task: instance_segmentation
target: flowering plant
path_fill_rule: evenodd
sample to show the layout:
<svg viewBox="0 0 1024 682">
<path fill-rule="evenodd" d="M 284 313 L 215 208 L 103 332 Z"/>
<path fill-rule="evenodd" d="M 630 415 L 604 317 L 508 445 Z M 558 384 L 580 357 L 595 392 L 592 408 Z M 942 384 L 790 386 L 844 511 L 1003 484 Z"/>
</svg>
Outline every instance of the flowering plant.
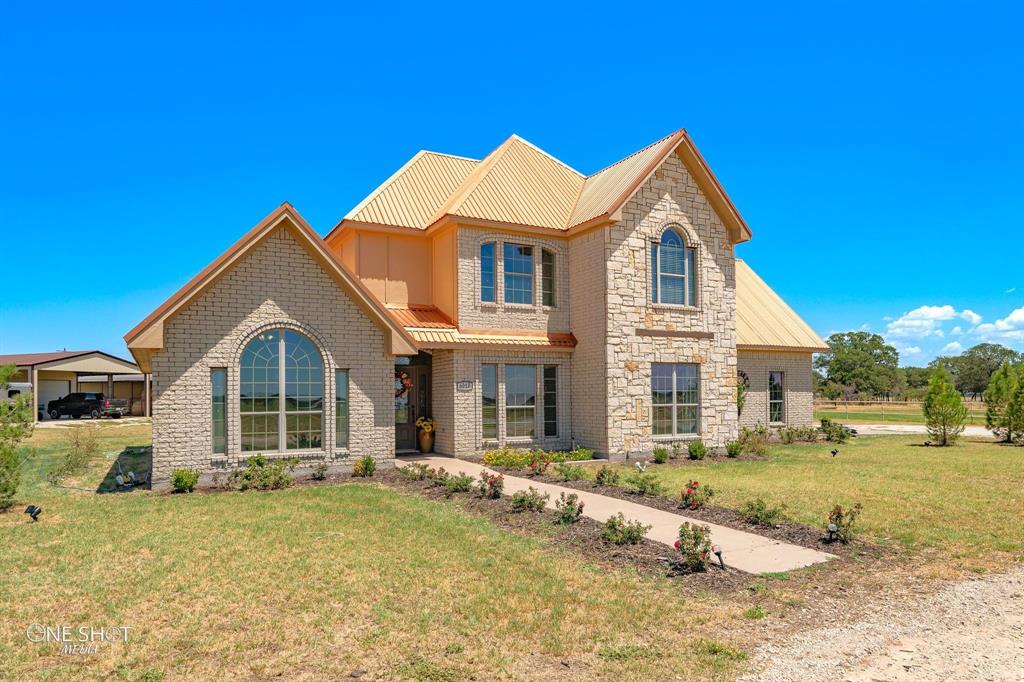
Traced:
<svg viewBox="0 0 1024 682">
<path fill-rule="evenodd" d="M 427 433 L 433 432 L 436 428 L 436 424 L 433 418 L 420 416 L 415 422 L 415 426 Z"/>
<path fill-rule="evenodd" d="M 702 485 L 696 480 L 690 480 L 686 488 L 681 491 L 680 496 L 680 507 L 687 509 L 697 509 L 701 507 L 714 495 L 714 491 L 710 486 Z"/>
<path fill-rule="evenodd" d="M 546 473 L 552 461 L 550 456 L 545 452 L 541 450 L 531 452 L 529 464 L 529 469 L 532 475 L 540 475 Z"/>
<path fill-rule="evenodd" d="M 708 559 L 712 550 L 709 527 L 685 522 L 680 526 L 677 539 L 674 546 L 680 554 L 680 567 L 692 572 L 701 572 L 706 570 Z"/>
<path fill-rule="evenodd" d="M 480 473 L 480 480 L 478 484 L 479 493 L 485 498 L 492 499 L 497 499 L 501 497 L 503 489 L 504 481 L 503 475 L 499 474 L 491 474 L 484 471 Z"/>
</svg>

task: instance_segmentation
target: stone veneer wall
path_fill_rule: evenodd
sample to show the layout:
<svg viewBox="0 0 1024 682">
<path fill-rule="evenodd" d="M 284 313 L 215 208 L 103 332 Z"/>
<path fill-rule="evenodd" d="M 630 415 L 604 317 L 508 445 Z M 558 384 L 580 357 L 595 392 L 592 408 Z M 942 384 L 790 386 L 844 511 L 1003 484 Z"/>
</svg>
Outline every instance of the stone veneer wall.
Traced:
<svg viewBox="0 0 1024 682">
<path fill-rule="evenodd" d="M 460 327 L 471 329 L 508 329 L 565 332 L 570 332 L 570 317 L 568 261 L 568 247 L 565 239 L 549 239 L 494 230 L 459 227 L 458 232 L 458 313 Z M 534 301 L 532 305 L 504 303 L 504 263 L 502 246 L 504 242 L 534 246 Z M 482 303 L 480 299 L 480 244 L 493 241 L 496 245 L 495 257 L 496 304 Z M 555 254 L 555 307 L 541 306 L 541 249 L 547 249 Z"/>
<path fill-rule="evenodd" d="M 812 355 L 808 353 L 772 351 L 738 350 L 738 368 L 746 377 L 749 385 L 743 410 L 740 416 L 740 426 L 751 428 L 759 425 L 769 425 L 768 396 L 768 374 L 772 371 L 784 371 L 785 406 L 784 411 L 786 424 L 793 426 L 805 426 L 814 424 L 813 407 Z"/>
<path fill-rule="evenodd" d="M 350 468 L 353 457 L 371 455 L 385 466 L 394 463 L 393 358 L 388 352 L 384 332 L 362 311 L 283 226 L 270 236 L 198 298 L 164 324 L 165 348 L 153 356 L 153 479 L 156 484 L 166 483 L 173 468 L 194 467 L 207 474 L 236 467 L 252 454 L 240 452 L 239 361 L 244 345 L 257 333 L 274 327 L 287 327 L 308 335 L 323 351 L 325 371 L 324 449 L 282 453 L 301 456 L 305 460 L 327 461 L 334 468 Z M 210 368 L 227 368 L 227 454 L 214 456 L 212 449 L 211 396 Z M 350 449 L 335 448 L 335 369 L 349 369 Z"/>
<path fill-rule="evenodd" d="M 624 207 L 622 221 L 608 228 L 607 261 L 607 384 L 608 456 L 615 458 L 652 451 L 658 441 L 652 436 L 651 365 L 657 362 L 691 362 L 701 364 L 701 415 L 699 436 L 711 447 L 719 448 L 738 435 L 738 420 L 735 406 L 736 362 L 735 297 L 735 263 L 733 249 L 725 227 L 677 156 L 671 155 Z M 691 307 L 654 305 L 650 300 L 650 245 L 668 225 L 679 225 L 689 246 L 697 246 L 696 260 L 698 273 L 697 306 Z M 637 335 L 638 328 L 711 334 L 711 338 L 672 338 Z"/>
<path fill-rule="evenodd" d="M 572 410 L 570 388 L 571 356 L 567 353 L 524 351 L 440 350 L 433 353 L 433 411 L 439 427 L 434 448 L 441 453 L 461 456 L 472 455 L 489 447 L 505 446 L 552 449 L 567 449 L 573 441 L 570 426 Z M 505 397 L 504 368 L 505 364 L 525 364 L 538 365 L 537 378 L 537 404 L 535 408 L 535 439 L 506 439 L 505 434 Z M 482 435 L 482 386 L 480 369 L 482 364 L 498 364 L 498 440 L 484 442 Z M 541 365 L 557 365 L 558 437 L 543 437 L 543 381 Z M 458 382 L 471 382 L 471 389 L 460 391 L 457 386 Z"/>
</svg>

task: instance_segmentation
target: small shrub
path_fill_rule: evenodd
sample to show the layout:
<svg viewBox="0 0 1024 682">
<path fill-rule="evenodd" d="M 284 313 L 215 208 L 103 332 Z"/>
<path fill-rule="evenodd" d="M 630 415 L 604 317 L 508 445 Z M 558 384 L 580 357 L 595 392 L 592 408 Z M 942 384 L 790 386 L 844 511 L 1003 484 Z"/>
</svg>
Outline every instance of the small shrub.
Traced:
<svg viewBox="0 0 1024 682">
<path fill-rule="evenodd" d="M 248 489 L 267 490 L 286 488 L 292 484 L 293 480 L 290 474 L 299 463 L 299 459 L 294 457 L 270 460 L 262 454 L 258 454 L 247 459 L 243 468 L 234 470 L 229 477 L 229 481 L 243 491 Z"/>
<path fill-rule="evenodd" d="M 763 456 L 767 454 L 769 441 L 769 433 L 766 427 L 760 425 L 752 429 L 745 427 L 741 429 L 739 440 L 741 444 L 741 451 L 745 453 L 759 456 Z"/>
<path fill-rule="evenodd" d="M 779 438 L 783 443 L 790 444 L 797 442 L 813 442 L 817 441 L 817 430 L 812 427 L 794 426 L 784 426 L 778 428 L 778 432 Z"/>
<path fill-rule="evenodd" d="M 539 512 L 544 510 L 546 504 L 550 497 L 548 493 L 541 493 L 532 487 L 529 487 L 527 491 L 518 491 L 511 496 L 511 507 L 514 512 L 523 512 L 528 511 Z"/>
<path fill-rule="evenodd" d="M 431 469 L 425 464 L 419 463 L 411 463 L 397 469 L 399 473 L 405 479 L 420 481 L 425 480 L 429 477 Z"/>
<path fill-rule="evenodd" d="M 582 461 L 594 459 L 595 455 L 594 450 L 577 446 L 564 453 L 564 461 Z"/>
<path fill-rule="evenodd" d="M 744 612 L 743 616 L 748 619 L 755 620 L 759 620 L 765 618 L 767 614 L 762 607 L 755 605 Z"/>
<path fill-rule="evenodd" d="M 562 492 L 555 503 L 556 513 L 556 523 L 564 525 L 570 525 L 577 522 L 582 515 L 584 507 L 584 504 L 575 493 L 569 494 Z"/>
<path fill-rule="evenodd" d="M 328 468 L 328 464 L 324 462 L 320 462 L 313 467 L 311 476 L 315 480 L 322 481 L 326 479 L 326 476 Z"/>
<path fill-rule="evenodd" d="M 664 464 L 668 462 L 669 456 L 669 452 L 666 448 L 661 447 L 653 449 L 653 461 L 657 464 Z"/>
<path fill-rule="evenodd" d="M 371 477 L 374 475 L 376 467 L 376 463 L 372 456 L 367 455 L 356 460 L 353 464 L 353 470 L 352 475 L 355 477 Z"/>
<path fill-rule="evenodd" d="M 602 465 L 595 474 L 595 483 L 600 486 L 605 486 L 614 485 L 619 482 L 621 475 L 619 468 L 608 465 Z"/>
<path fill-rule="evenodd" d="M 840 505 L 835 505 L 829 515 L 826 527 L 830 541 L 838 541 L 846 544 L 852 540 L 855 536 L 854 525 L 862 510 L 862 505 L 857 503 L 851 508 L 846 510 Z"/>
<path fill-rule="evenodd" d="M 443 484 L 446 488 L 446 492 L 449 497 L 455 493 L 468 492 L 472 489 L 473 478 L 466 473 L 461 473 L 454 476 L 450 475 L 445 479 Z"/>
<path fill-rule="evenodd" d="M 481 472 L 478 484 L 478 490 L 481 496 L 487 499 L 497 499 L 501 497 L 504 484 L 503 474 L 490 474 L 486 472 Z"/>
<path fill-rule="evenodd" d="M 652 474 L 648 472 L 645 465 L 637 463 L 637 471 L 632 474 L 627 481 L 628 485 L 637 493 L 641 495 L 657 496 L 664 495 L 667 491 L 664 485 Z"/>
<path fill-rule="evenodd" d="M 841 444 L 846 442 L 848 438 L 852 435 L 852 431 L 847 427 L 839 423 L 823 417 L 821 420 L 821 426 L 820 430 L 826 439 L 829 441 Z"/>
<path fill-rule="evenodd" d="M 679 566 L 685 570 L 692 572 L 702 572 L 706 570 L 708 561 L 712 548 L 709 527 L 685 522 L 679 527 L 678 538 L 674 545 L 680 556 Z"/>
<path fill-rule="evenodd" d="M 645 534 L 651 527 L 638 521 L 627 521 L 621 512 L 616 515 L 608 518 L 602 526 L 601 534 L 604 540 L 617 545 L 638 544 L 643 538 Z"/>
<path fill-rule="evenodd" d="M 784 505 L 776 506 L 769 506 L 761 497 L 755 500 L 746 502 L 738 512 L 749 522 L 758 525 L 769 527 L 776 527 L 782 518 L 784 509 Z"/>
<path fill-rule="evenodd" d="M 688 455 L 691 460 L 700 460 L 704 459 L 707 453 L 707 449 L 702 440 L 698 439 L 689 443 L 687 447 Z"/>
<path fill-rule="evenodd" d="M 482 458 L 485 465 L 496 467 L 501 467 L 519 469 L 527 468 L 531 462 L 532 454 L 529 450 L 513 448 L 499 448 L 485 453 Z"/>
<path fill-rule="evenodd" d="M 429 480 L 432 486 L 445 486 L 451 475 L 442 467 L 435 469 L 431 468 L 427 470 L 426 477 Z"/>
<path fill-rule="evenodd" d="M 63 442 L 67 449 L 57 466 L 50 472 L 49 479 L 54 482 L 66 477 L 74 475 L 81 472 L 91 460 L 99 455 L 99 446 L 96 426 L 70 428 Z"/>
<path fill-rule="evenodd" d="M 743 445 L 741 441 L 737 440 L 733 440 L 726 443 L 726 453 L 729 458 L 738 458 L 743 450 Z"/>
<path fill-rule="evenodd" d="M 172 470 L 171 481 L 175 493 L 190 493 L 194 491 L 198 481 L 200 473 L 198 470 L 184 468 Z"/>
<path fill-rule="evenodd" d="M 680 508 L 695 510 L 703 506 L 714 494 L 713 489 L 707 485 L 701 485 L 697 480 L 690 480 L 686 488 L 681 491 L 680 496 Z"/>
<path fill-rule="evenodd" d="M 586 478 L 584 467 L 563 462 L 555 465 L 555 471 L 563 481 L 575 481 L 582 480 Z"/>
<path fill-rule="evenodd" d="M 548 453 L 542 450 L 536 450 L 531 452 L 530 459 L 528 467 L 530 471 L 531 475 L 542 475 L 546 473 L 552 462 L 552 460 Z"/>
</svg>

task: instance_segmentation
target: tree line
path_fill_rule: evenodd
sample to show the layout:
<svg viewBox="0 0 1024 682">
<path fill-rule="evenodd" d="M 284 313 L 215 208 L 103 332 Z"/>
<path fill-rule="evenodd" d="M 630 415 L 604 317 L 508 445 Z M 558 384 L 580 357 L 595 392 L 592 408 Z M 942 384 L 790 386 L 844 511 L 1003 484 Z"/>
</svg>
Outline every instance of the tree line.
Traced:
<svg viewBox="0 0 1024 682">
<path fill-rule="evenodd" d="M 947 372 L 952 385 L 961 396 L 974 399 L 981 398 L 988 388 L 994 374 L 1004 365 L 1019 366 L 1024 358 L 1020 353 L 999 344 L 983 343 L 975 345 L 958 356 L 940 356 L 924 367 L 899 367 L 899 352 L 879 335 L 868 332 L 858 331 L 832 334 L 827 341 L 830 351 L 815 356 L 814 365 L 815 395 L 831 400 L 923 400 L 927 392 L 930 379 L 938 368 Z"/>
</svg>

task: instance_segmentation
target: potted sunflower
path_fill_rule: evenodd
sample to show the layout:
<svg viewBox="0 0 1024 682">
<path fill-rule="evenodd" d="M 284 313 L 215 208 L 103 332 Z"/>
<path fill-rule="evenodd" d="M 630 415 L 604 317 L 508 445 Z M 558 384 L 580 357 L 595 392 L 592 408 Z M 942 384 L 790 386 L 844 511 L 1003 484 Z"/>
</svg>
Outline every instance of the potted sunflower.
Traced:
<svg viewBox="0 0 1024 682">
<path fill-rule="evenodd" d="M 416 420 L 415 425 L 418 429 L 418 442 L 420 453 L 428 453 L 433 452 L 436 427 L 435 421 L 429 417 L 421 417 Z"/>
</svg>

